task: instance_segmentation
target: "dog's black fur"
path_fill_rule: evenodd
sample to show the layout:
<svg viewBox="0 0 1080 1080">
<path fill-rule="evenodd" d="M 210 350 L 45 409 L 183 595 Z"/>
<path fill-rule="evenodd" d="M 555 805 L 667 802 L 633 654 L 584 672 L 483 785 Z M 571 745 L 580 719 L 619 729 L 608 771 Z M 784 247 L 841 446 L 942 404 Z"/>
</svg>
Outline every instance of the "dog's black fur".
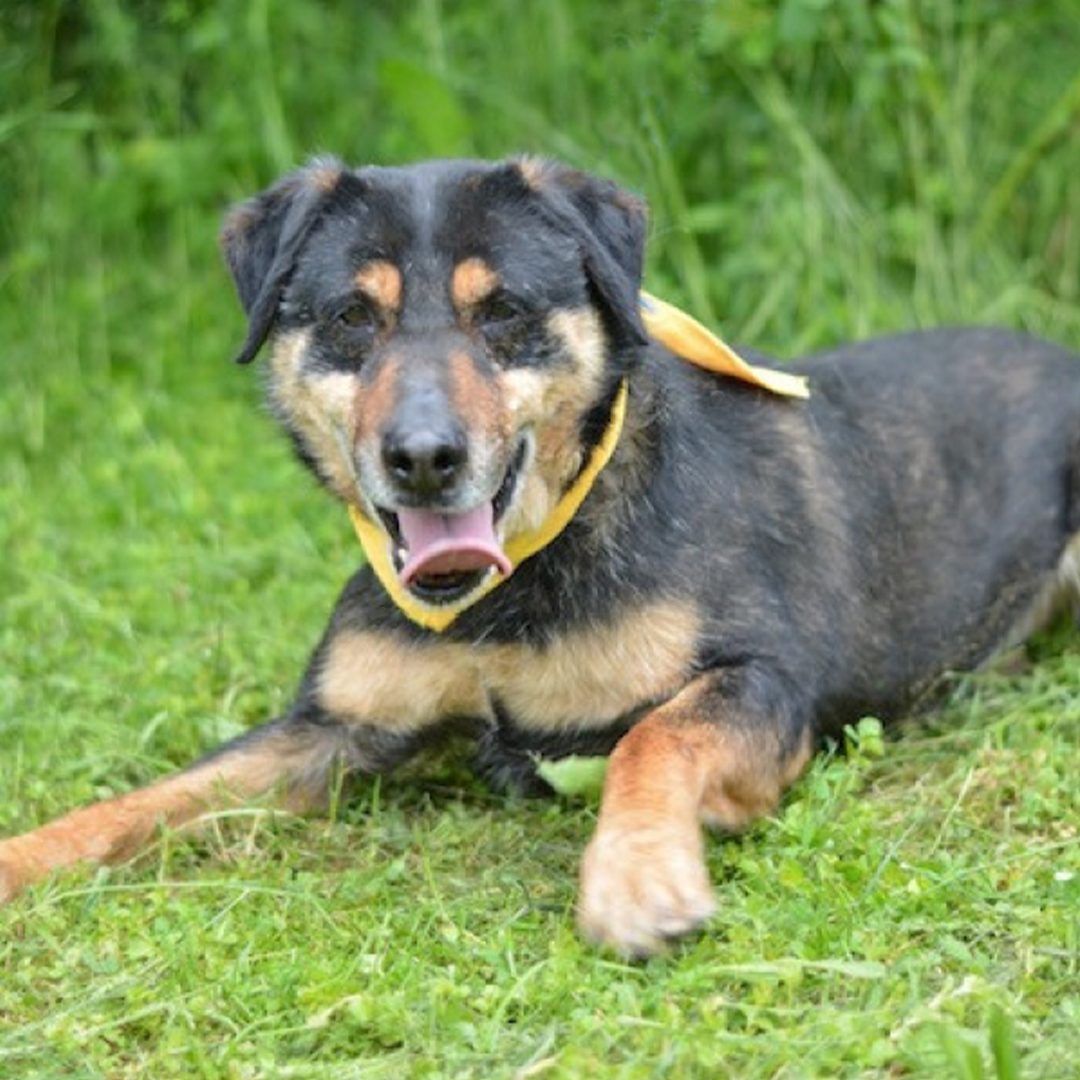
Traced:
<svg viewBox="0 0 1080 1080">
<path fill-rule="evenodd" d="M 553 504 L 605 432 L 620 383 L 629 381 L 628 419 L 613 457 L 567 529 L 438 634 L 412 623 L 365 566 L 346 586 L 288 715 L 232 742 L 176 777 L 0 844 L 0 891 L 12 892 L 57 864 L 124 857 L 147 837 L 157 817 L 180 823 L 217 798 L 223 783 L 245 797 L 276 786 L 298 807 L 316 802 L 336 762 L 359 774 L 388 770 L 453 724 L 476 729 L 481 770 L 499 785 L 539 792 L 535 758 L 614 751 L 598 831 L 585 860 L 580 911 L 586 932 L 627 952 L 645 952 L 700 923 L 711 907 L 698 836 L 699 819 L 734 828 L 772 808 L 820 738 L 865 715 L 901 716 L 948 671 L 973 668 L 1041 623 L 1075 590 L 1080 509 L 1080 366 L 1065 350 L 1017 333 L 976 329 L 905 334 L 832 350 L 793 365 L 809 378 L 810 400 L 796 401 L 692 367 L 647 338 L 638 314 L 646 219 L 640 202 L 608 183 L 546 162 L 436 162 L 410 168 L 349 170 L 319 161 L 233 212 L 223 246 L 250 322 L 241 362 L 273 337 L 270 397 L 301 458 L 334 493 L 386 528 L 388 545 L 400 544 L 394 521 L 410 508 L 460 514 L 493 497 L 502 541 Z M 470 595 L 484 568 L 420 575 L 409 587 L 429 608 Z"/>
</svg>

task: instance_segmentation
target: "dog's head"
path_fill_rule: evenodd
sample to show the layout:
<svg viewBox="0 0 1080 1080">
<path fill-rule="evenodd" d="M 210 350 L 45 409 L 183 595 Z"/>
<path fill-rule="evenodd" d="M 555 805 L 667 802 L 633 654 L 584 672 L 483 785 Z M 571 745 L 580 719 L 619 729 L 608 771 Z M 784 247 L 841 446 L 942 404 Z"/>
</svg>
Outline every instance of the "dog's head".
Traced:
<svg viewBox="0 0 1080 1080">
<path fill-rule="evenodd" d="M 426 605 L 455 603 L 481 587 L 489 573 L 510 571 L 504 547 L 518 535 L 541 527 L 603 433 L 617 390 L 645 338 L 638 311 L 645 229 L 644 205 L 609 182 L 550 163 L 522 160 L 501 163 L 437 162 L 403 168 L 346 169 L 335 161 L 317 161 L 232 211 L 223 230 L 223 247 L 250 325 L 238 359 L 246 364 L 271 337 L 270 394 L 275 410 L 305 461 L 332 491 L 381 528 L 401 584 Z"/>
</svg>

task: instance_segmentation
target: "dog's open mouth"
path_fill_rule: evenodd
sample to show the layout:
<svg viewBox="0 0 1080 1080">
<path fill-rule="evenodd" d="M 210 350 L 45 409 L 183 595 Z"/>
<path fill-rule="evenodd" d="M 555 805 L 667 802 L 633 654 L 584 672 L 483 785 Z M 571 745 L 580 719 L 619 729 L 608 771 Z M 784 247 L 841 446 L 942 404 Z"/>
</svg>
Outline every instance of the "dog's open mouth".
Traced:
<svg viewBox="0 0 1080 1080">
<path fill-rule="evenodd" d="M 420 599 L 429 603 L 450 603 L 468 595 L 494 570 L 507 577 L 514 569 L 497 535 L 497 525 L 512 500 L 526 456 L 527 444 L 523 439 L 494 498 L 464 512 L 450 513 L 420 508 L 378 509 L 379 516 L 390 539 L 394 565 L 401 583 Z"/>
</svg>

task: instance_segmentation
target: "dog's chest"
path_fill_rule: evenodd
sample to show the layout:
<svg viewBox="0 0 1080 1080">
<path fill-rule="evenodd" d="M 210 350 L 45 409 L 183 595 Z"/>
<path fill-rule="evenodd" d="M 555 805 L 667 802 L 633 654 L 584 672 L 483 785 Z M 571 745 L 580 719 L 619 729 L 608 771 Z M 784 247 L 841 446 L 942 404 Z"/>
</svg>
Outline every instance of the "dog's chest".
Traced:
<svg viewBox="0 0 1080 1080">
<path fill-rule="evenodd" d="M 692 670 L 699 622 L 695 607 L 688 602 L 666 600 L 636 607 L 603 624 L 573 629 L 542 647 L 519 644 L 468 644 L 433 639 L 409 644 L 393 636 L 373 631 L 339 633 L 327 646 L 316 688 L 322 708 L 343 722 L 370 725 L 405 734 L 457 717 L 495 721 L 497 716 L 509 718 L 516 727 L 544 733 L 606 727 L 643 706 L 667 698 L 682 686 Z"/>
</svg>

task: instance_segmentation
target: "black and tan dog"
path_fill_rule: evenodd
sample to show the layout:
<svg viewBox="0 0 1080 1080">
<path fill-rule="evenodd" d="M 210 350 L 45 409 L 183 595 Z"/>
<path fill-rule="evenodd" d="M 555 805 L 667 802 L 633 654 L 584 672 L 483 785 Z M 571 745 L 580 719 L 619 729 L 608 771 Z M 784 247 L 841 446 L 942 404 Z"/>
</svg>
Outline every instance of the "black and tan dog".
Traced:
<svg viewBox="0 0 1080 1080">
<path fill-rule="evenodd" d="M 354 169 L 319 161 L 235 210 L 225 226 L 224 248 L 250 322 L 241 362 L 271 338 L 270 396 L 302 459 L 351 510 L 371 561 L 348 582 L 289 713 L 228 744 L 181 773 L 0 843 L 0 894 L 8 896 L 57 866 L 127 858 L 164 822 L 175 826 L 224 801 L 273 791 L 295 809 L 318 805 L 336 768 L 363 775 L 388 770 L 455 724 L 475 727 L 480 770 L 500 785 L 536 791 L 535 757 L 613 751 L 597 829 L 584 857 L 578 915 L 587 935 L 633 954 L 697 927 L 713 911 L 700 823 L 735 829 L 771 810 L 808 761 L 819 738 L 868 713 L 896 717 L 948 670 L 972 668 L 1040 623 L 1077 584 L 1080 520 L 1080 365 L 1062 349 L 1011 333 L 967 329 L 904 335 L 835 350 L 795 365 L 812 389 L 806 401 L 698 370 L 647 338 L 639 305 L 645 227 L 643 204 L 606 182 L 556 165 L 517 161 Z"/>
</svg>

